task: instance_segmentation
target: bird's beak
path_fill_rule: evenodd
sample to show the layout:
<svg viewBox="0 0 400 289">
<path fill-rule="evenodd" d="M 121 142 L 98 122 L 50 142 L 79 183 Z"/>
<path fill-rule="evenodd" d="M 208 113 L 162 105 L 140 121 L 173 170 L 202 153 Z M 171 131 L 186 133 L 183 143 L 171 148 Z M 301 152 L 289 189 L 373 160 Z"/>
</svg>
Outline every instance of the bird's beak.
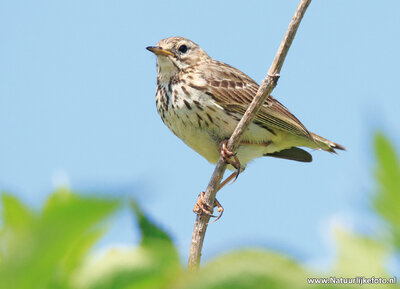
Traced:
<svg viewBox="0 0 400 289">
<path fill-rule="evenodd" d="M 146 49 L 152 52 L 158 56 L 158 55 L 169 56 L 173 56 L 173 53 L 167 50 L 165 50 L 158 46 L 150 46 L 146 47 Z"/>
</svg>

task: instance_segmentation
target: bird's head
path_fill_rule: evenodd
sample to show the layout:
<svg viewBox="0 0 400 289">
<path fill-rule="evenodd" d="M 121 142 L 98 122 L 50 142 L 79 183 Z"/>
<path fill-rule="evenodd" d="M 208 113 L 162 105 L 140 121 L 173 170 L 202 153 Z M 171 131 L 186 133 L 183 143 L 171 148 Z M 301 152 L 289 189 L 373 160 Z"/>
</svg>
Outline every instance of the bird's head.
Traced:
<svg viewBox="0 0 400 289">
<path fill-rule="evenodd" d="M 183 37 L 170 37 L 162 40 L 158 42 L 157 46 L 150 46 L 146 48 L 157 56 L 157 65 L 158 71 L 160 78 L 171 78 L 175 74 L 184 69 L 197 64 L 202 61 L 207 59 L 208 57 L 205 51 L 200 48 L 197 44 Z"/>
</svg>

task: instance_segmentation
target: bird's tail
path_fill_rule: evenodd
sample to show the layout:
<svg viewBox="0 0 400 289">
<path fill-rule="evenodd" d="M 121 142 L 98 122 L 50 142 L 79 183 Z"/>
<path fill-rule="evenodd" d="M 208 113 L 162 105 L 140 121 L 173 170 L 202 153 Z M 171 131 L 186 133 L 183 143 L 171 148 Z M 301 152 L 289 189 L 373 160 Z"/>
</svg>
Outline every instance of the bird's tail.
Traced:
<svg viewBox="0 0 400 289">
<path fill-rule="evenodd" d="M 336 153 L 335 149 L 343 150 L 347 150 L 341 145 L 340 145 L 313 133 L 311 133 L 311 135 L 318 146 L 322 149 L 329 152 Z"/>
</svg>

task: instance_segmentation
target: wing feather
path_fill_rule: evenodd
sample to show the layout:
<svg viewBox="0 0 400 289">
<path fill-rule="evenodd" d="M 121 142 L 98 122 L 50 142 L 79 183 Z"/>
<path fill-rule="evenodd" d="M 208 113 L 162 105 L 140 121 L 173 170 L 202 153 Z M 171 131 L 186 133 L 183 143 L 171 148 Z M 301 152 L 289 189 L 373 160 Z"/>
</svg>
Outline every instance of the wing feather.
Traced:
<svg viewBox="0 0 400 289">
<path fill-rule="evenodd" d="M 216 103 L 229 112 L 243 115 L 256 94 L 259 86 L 254 80 L 239 70 L 224 63 L 215 61 L 212 63 L 208 63 L 208 70 L 201 69 L 197 71 L 210 71 L 210 65 L 214 66 L 213 73 L 206 73 L 201 76 L 207 80 L 207 85 L 201 88 L 211 95 Z M 284 106 L 271 95 L 261 108 L 255 118 L 254 123 L 270 129 L 274 128 L 288 132 L 296 135 L 305 137 L 313 140 L 312 136 L 300 121 Z"/>
</svg>

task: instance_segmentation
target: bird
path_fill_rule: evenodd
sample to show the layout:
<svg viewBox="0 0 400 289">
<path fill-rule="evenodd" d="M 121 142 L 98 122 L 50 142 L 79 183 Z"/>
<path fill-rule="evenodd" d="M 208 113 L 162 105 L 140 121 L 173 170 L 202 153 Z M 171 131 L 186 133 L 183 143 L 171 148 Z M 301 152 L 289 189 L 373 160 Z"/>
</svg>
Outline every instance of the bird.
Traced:
<svg viewBox="0 0 400 289">
<path fill-rule="evenodd" d="M 201 155 L 208 161 L 215 164 L 221 156 L 228 164 L 227 168 L 231 170 L 237 170 L 237 174 L 245 169 L 248 163 L 254 159 L 265 156 L 304 162 L 312 162 L 312 155 L 301 147 L 336 153 L 336 150 L 346 150 L 343 146 L 311 132 L 282 104 L 272 96 L 267 99 L 249 127 L 243 135 L 236 152 L 227 151 L 226 144 L 249 105 L 255 96 L 259 87 L 256 81 L 243 72 L 225 63 L 213 59 L 196 43 L 183 37 L 169 37 L 159 41 L 156 46 L 145 47 L 157 56 L 157 73 L 156 106 L 161 119 L 170 130 L 187 145 Z M 207 204 L 199 204 L 208 212 Z M 231 174 L 229 181 L 233 178 Z"/>
</svg>

